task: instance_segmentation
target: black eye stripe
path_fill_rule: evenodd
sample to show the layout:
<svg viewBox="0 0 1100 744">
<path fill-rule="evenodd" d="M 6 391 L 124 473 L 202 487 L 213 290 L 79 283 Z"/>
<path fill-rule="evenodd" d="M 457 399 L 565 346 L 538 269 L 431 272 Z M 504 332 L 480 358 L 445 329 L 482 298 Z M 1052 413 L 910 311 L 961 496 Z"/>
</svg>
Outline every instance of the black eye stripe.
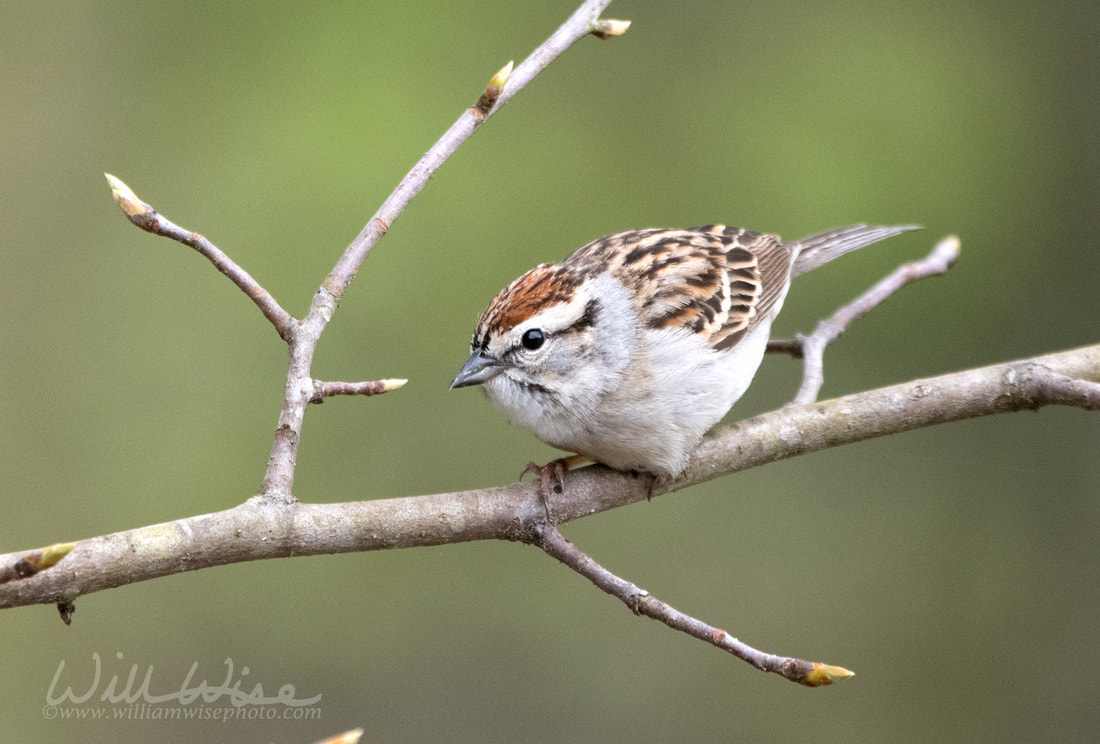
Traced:
<svg viewBox="0 0 1100 744">
<path fill-rule="evenodd" d="M 591 299 L 587 303 L 581 316 L 570 326 L 559 331 L 551 333 L 537 327 L 526 330 L 520 340 L 520 345 L 529 350 L 535 350 L 539 348 L 553 336 L 566 335 L 583 331 L 595 325 L 600 308 L 600 302 L 596 299 Z M 541 336 L 541 341 L 536 341 L 535 336 Z"/>
<path fill-rule="evenodd" d="M 597 299 L 593 298 L 587 302 L 583 313 L 579 319 L 570 327 L 569 331 L 580 331 L 586 328 L 593 326 L 596 322 L 599 310 L 599 303 Z"/>
</svg>

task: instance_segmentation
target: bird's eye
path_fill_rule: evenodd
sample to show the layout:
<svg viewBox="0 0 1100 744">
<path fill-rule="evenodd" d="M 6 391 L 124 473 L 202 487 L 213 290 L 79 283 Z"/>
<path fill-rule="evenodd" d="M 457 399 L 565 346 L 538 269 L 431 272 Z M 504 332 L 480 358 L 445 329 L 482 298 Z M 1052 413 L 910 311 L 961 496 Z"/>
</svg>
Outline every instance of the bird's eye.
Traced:
<svg viewBox="0 0 1100 744">
<path fill-rule="evenodd" d="M 521 343 L 523 347 L 529 350 L 536 350 L 542 346 L 546 338 L 540 328 L 532 328 L 524 332 L 521 338 Z"/>
</svg>

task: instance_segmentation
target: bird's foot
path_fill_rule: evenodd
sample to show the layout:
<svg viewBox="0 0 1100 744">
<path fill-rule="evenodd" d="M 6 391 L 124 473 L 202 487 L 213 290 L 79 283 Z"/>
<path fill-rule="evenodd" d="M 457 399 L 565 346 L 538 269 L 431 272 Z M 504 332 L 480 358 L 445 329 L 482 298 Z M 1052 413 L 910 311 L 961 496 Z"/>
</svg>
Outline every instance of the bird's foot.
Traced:
<svg viewBox="0 0 1100 744">
<path fill-rule="evenodd" d="M 548 522 L 552 522 L 550 499 L 551 479 L 556 480 L 557 484 L 554 488 L 555 493 L 560 494 L 564 492 L 564 477 L 567 472 L 581 464 L 591 460 L 583 455 L 574 455 L 568 457 L 556 459 L 542 466 L 530 461 L 520 474 L 520 480 L 526 473 L 532 473 L 538 476 L 539 480 L 538 492 L 543 502 Z"/>
</svg>

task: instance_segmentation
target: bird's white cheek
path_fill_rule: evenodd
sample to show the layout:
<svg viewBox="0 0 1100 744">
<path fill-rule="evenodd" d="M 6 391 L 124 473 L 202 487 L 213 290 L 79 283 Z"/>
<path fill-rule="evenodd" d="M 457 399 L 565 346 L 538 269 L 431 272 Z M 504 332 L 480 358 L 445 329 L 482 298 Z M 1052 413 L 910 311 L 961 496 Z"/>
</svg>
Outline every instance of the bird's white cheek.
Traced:
<svg viewBox="0 0 1100 744">
<path fill-rule="evenodd" d="M 499 407 L 506 410 L 516 405 L 519 401 L 521 388 L 506 377 L 509 373 L 505 372 L 482 385 L 483 390 L 492 402 Z"/>
<path fill-rule="evenodd" d="M 541 412 L 546 406 L 545 401 L 539 400 L 545 396 L 532 389 L 521 380 L 512 379 L 518 372 L 508 371 L 486 383 L 483 387 L 491 402 L 515 424 L 530 428 L 536 425 Z"/>
</svg>

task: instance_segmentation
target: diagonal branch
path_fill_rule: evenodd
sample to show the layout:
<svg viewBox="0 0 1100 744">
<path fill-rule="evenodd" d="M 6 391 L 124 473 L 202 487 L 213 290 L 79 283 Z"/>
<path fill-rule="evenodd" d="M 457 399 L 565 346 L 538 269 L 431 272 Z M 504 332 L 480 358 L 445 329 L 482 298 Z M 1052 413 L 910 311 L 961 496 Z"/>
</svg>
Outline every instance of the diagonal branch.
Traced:
<svg viewBox="0 0 1100 744">
<path fill-rule="evenodd" d="M 804 405 L 815 401 L 824 382 L 823 359 L 825 348 L 845 332 L 852 322 L 876 307 L 904 286 L 923 278 L 944 274 L 958 258 L 960 250 L 959 238 L 951 236 L 940 241 L 929 255 L 923 259 L 903 265 L 851 302 L 838 310 L 830 317 L 820 322 L 813 333 L 808 336 L 799 336 L 792 340 L 778 339 L 768 342 L 768 351 L 787 353 L 804 360 L 803 382 L 791 404 Z"/>
<path fill-rule="evenodd" d="M 257 306 L 285 341 L 291 341 L 298 323 L 254 278 L 211 242 L 199 233 L 189 231 L 176 225 L 162 216 L 149 205 L 139 199 L 125 183 L 111 174 L 104 174 L 112 188 L 112 194 L 132 224 L 152 234 L 167 237 L 194 249 L 209 260 L 222 273 L 241 289 Z"/>
<path fill-rule="evenodd" d="M 603 591 L 619 599 L 636 614 L 649 617 L 725 651 L 763 671 L 776 673 L 789 680 L 811 687 L 829 685 L 853 676 L 853 672 L 840 667 L 762 652 L 738 640 L 727 632 L 682 613 L 634 584 L 615 575 L 598 564 L 563 537 L 554 525 L 547 525 L 538 530 L 530 542 L 589 580 Z"/>
<path fill-rule="evenodd" d="M 486 91 L 476 104 L 466 111 L 413 167 L 347 248 L 335 267 L 323 284 L 322 289 L 338 302 L 360 266 L 376 243 L 389 229 L 408 204 L 424 187 L 443 162 L 492 115 L 574 43 L 590 33 L 605 38 L 609 35 L 619 35 L 626 30 L 624 26 L 616 33 L 607 34 L 608 24 L 621 23 L 612 21 L 600 22 L 599 13 L 610 4 L 611 0 L 586 0 L 562 26 L 513 71 L 510 63 L 490 81 Z"/>
</svg>

